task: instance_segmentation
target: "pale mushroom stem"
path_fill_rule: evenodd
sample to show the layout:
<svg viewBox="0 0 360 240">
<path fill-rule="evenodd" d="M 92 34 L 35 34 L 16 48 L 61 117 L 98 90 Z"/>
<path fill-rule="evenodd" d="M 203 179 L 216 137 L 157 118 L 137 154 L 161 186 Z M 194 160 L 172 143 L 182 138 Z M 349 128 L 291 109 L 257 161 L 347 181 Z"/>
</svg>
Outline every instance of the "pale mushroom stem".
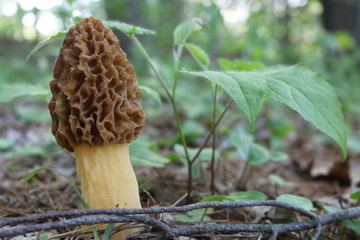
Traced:
<svg viewBox="0 0 360 240">
<path fill-rule="evenodd" d="M 121 209 L 126 208 L 142 208 L 140 201 L 138 186 L 135 173 L 130 161 L 128 144 L 117 144 L 113 143 L 102 146 L 94 146 L 84 145 L 84 144 L 74 148 L 77 172 L 80 178 L 81 184 L 82 194 L 90 209 L 104 209 L 117 208 Z M 126 231 L 127 235 L 130 231 Z"/>
</svg>

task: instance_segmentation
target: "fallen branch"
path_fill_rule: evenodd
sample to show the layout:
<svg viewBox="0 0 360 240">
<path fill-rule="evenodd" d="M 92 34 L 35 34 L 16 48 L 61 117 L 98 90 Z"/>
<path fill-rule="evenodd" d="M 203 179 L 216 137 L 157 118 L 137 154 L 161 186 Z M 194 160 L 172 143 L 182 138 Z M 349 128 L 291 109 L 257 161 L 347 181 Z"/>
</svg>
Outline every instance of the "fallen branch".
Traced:
<svg viewBox="0 0 360 240">
<path fill-rule="evenodd" d="M 229 202 L 212 202 L 198 203 L 177 207 L 155 207 L 143 209 L 102 209 L 78 210 L 52 213 L 38 214 L 24 217 L 10 218 L 0 220 L 0 238 L 11 237 L 27 233 L 83 225 L 87 225 L 103 223 L 132 222 L 141 223 L 159 229 L 166 238 L 171 238 L 181 236 L 190 236 L 196 234 L 208 233 L 219 234 L 229 234 L 243 232 L 254 232 L 271 234 L 271 239 L 276 239 L 277 234 L 281 234 L 316 228 L 312 239 L 317 239 L 321 232 L 321 226 L 327 224 L 334 222 L 353 218 L 360 217 L 360 207 L 356 207 L 338 211 L 330 214 L 325 214 L 319 216 L 305 209 L 286 203 L 270 200 L 264 201 L 251 201 Z M 253 207 L 256 206 L 270 206 L 288 209 L 299 213 L 311 219 L 299 222 L 284 224 L 226 224 L 222 223 L 212 224 L 202 224 L 198 226 L 194 226 L 178 228 L 171 228 L 166 224 L 158 220 L 151 217 L 142 215 L 136 216 L 140 214 L 148 214 L 174 212 L 185 212 L 202 208 L 232 208 Z M 40 221 L 59 219 L 60 218 L 70 218 L 51 222 L 34 224 L 30 225 L 19 225 L 19 224 L 39 222 Z M 8 226 L 18 225 L 13 228 Z"/>
</svg>

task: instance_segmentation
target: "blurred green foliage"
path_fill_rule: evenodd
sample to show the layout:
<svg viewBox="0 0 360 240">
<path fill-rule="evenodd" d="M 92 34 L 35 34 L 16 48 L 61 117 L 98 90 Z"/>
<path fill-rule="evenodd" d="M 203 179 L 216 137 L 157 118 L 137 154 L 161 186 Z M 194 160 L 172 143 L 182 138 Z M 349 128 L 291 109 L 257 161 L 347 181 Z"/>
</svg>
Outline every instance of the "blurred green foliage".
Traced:
<svg viewBox="0 0 360 240">
<path fill-rule="evenodd" d="M 196 29 L 190 36 L 184 52 L 180 68 L 196 71 L 202 69 L 192 60 L 194 55 L 204 67 L 222 70 L 253 70 L 265 65 L 302 63 L 319 72 L 323 73 L 335 88 L 341 99 L 350 129 L 356 123 L 360 113 L 359 76 L 360 51 L 354 38 L 346 31 L 330 33 L 325 30 L 320 18 L 323 10 L 321 0 L 286 1 L 264 0 L 238 1 L 232 0 L 221 1 L 216 0 L 178 1 L 156 0 L 133 1 L 129 0 L 110 0 L 106 1 L 96 0 L 81 1 L 75 0 L 60 0 L 46 8 L 37 0 L 32 2 L 32 7 L 24 1 L 6 0 L 1 3 L 0 20 L 0 63 L 2 67 L 0 77 L 0 108 L 9 108 L 23 124 L 46 123 L 50 120 L 46 115 L 45 101 L 40 99 L 20 98 L 24 95 L 38 95 L 47 97 L 48 81 L 52 79 L 51 72 L 61 41 L 55 41 L 39 50 L 27 61 L 24 60 L 33 47 L 58 31 L 65 31 L 76 19 L 92 15 L 99 18 L 126 22 L 154 30 L 156 35 L 145 35 L 139 37 L 170 86 L 173 76 L 173 57 L 171 53 L 174 39 L 172 33 L 178 23 L 193 19 L 202 23 L 202 30 L 198 32 L 199 26 L 191 26 Z M 204 127 L 199 126 L 198 122 L 210 125 L 211 118 L 210 95 L 211 87 L 203 81 L 184 79 L 180 76 L 176 98 L 185 124 L 184 129 L 186 136 L 193 145 L 206 131 Z M 168 105 L 159 105 L 165 98 L 165 94 L 141 55 L 126 36 L 115 31 L 119 36 L 122 48 L 127 52 L 131 61 L 135 67 L 139 81 L 145 91 L 143 104 L 148 113 L 148 118 L 154 119 L 170 111 Z M 269 129 L 272 134 L 270 147 L 281 148 L 283 144 L 281 140 L 294 129 L 291 123 L 284 119 L 281 114 L 292 114 L 279 109 L 266 112 L 270 122 Z M 44 35 L 40 30 L 40 24 L 45 13 L 51 13 L 57 20 L 53 32 Z M 237 114 L 229 114 L 225 121 L 231 125 L 243 119 Z M 221 112 L 225 92 L 219 91 L 219 103 L 217 113 Z M 9 4 L 15 4 L 17 10 L 13 14 L 9 14 Z M 174 130 L 172 143 L 181 143 L 177 134 Z M 4 137 L 5 129 L 0 129 L 0 137 Z M 11 93 L 8 89 L 14 86 L 18 88 Z M 16 104 L 26 101 L 25 107 Z M 230 128 L 223 128 L 224 132 L 229 132 Z M 32 15 L 34 19 L 32 25 L 30 20 Z M 156 89 L 160 95 L 150 90 Z"/>
</svg>

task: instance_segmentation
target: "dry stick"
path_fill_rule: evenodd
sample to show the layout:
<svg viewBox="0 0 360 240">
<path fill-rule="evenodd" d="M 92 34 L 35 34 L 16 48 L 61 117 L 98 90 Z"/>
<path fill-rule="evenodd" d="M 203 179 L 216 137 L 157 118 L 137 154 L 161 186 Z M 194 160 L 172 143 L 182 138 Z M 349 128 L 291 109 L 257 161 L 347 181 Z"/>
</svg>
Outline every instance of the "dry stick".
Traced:
<svg viewBox="0 0 360 240">
<path fill-rule="evenodd" d="M 143 214 L 168 213 L 173 212 L 187 212 L 193 210 L 204 208 L 241 208 L 245 207 L 266 206 L 270 206 L 288 209 L 299 213 L 310 218 L 316 218 L 317 215 L 307 210 L 288 203 L 271 200 L 257 200 L 255 201 L 222 202 L 215 201 L 211 202 L 207 202 L 197 203 L 181 206 L 175 207 L 155 207 L 140 209 L 95 209 L 77 210 L 58 212 L 52 213 L 36 214 L 24 217 L 20 217 L 4 219 L 0 219 L 0 227 L 2 227 L 10 225 L 14 225 L 22 223 L 26 223 L 51 219 L 63 218 L 80 216 L 91 215 L 102 215 L 106 214 L 111 215 L 125 215 L 132 214 L 130 215 Z"/>
<path fill-rule="evenodd" d="M 47 223 L 30 225 L 18 226 L 0 230 L 0 238 L 11 237 L 31 232 L 62 228 L 87 224 L 109 223 L 120 222 L 136 222 L 146 224 L 162 230 L 165 237 L 171 238 L 179 236 L 190 236 L 194 234 L 210 233 L 217 233 L 228 234 L 240 232 L 256 232 L 272 234 L 270 239 L 276 239 L 276 235 L 290 232 L 310 229 L 319 225 L 323 225 L 342 220 L 360 217 L 360 207 L 356 207 L 338 211 L 333 213 L 318 216 L 307 210 L 296 207 L 289 204 L 268 200 L 270 201 L 256 201 L 259 202 L 267 202 L 271 205 L 275 204 L 280 207 L 296 209 L 309 216 L 315 215 L 315 218 L 306 221 L 286 224 L 207 224 L 199 226 L 180 228 L 171 228 L 167 225 L 155 219 L 145 216 L 120 216 L 108 215 L 88 216 L 82 217 Z M 200 206 L 218 205 L 229 205 L 226 207 L 233 207 L 239 204 L 233 203 L 228 203 L 210 202 L 208 203 L 201 203 L 167 209 L 172 211 L 175 209 L 183 210 L 196 209 Z M 123 212 L 139 212 L 139 210 L 150 210 L 148 209 L 111 209 Z M 95 210 L 80 210 L 76 212 L 90 212 Z M 161 209 L 166 210 L 164 207 L 156 207 L 156 212 Z M 108 210 L 96 210 L 97 212 L 110 211 Z M 314 235 L 312 239 L 318 239 Z M 46 214 L 38 214 L 38 216 Z M 57 212 L 57 215 L 62 214 Z"/>
</svg>

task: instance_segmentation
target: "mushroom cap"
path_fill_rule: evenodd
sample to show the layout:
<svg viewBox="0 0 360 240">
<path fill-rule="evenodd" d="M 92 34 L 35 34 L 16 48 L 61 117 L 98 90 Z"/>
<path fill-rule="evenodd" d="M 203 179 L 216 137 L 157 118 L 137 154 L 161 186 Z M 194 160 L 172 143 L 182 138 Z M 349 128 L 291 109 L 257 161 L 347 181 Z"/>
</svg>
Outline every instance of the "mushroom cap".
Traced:
<svg viewBox="0 0 360 240">
<path fill-rule="evenodd" d="M 100 20 L 90 17 L 78 22 L 76 26 L 71 27 L 67 33 L 60 50 L 59 56 L 55 64 L 53 76 L 54 80 L 50 81 L 50 86 L 53 96 L 48 105 L 52 119 L 52 131 L 58 144 L 72 153 L 78 145 L 85 144 L 93 146 L 100 146 L 111 143 L 129 143 L 137 138 L 144 125 L 144 112 L 140 104 L 141 92 L 139 88 L 133 66 L 127 59 L 127 55 L 120 47 L 119 41 L 113 32 L 102 24 Z"/>
</svg>

